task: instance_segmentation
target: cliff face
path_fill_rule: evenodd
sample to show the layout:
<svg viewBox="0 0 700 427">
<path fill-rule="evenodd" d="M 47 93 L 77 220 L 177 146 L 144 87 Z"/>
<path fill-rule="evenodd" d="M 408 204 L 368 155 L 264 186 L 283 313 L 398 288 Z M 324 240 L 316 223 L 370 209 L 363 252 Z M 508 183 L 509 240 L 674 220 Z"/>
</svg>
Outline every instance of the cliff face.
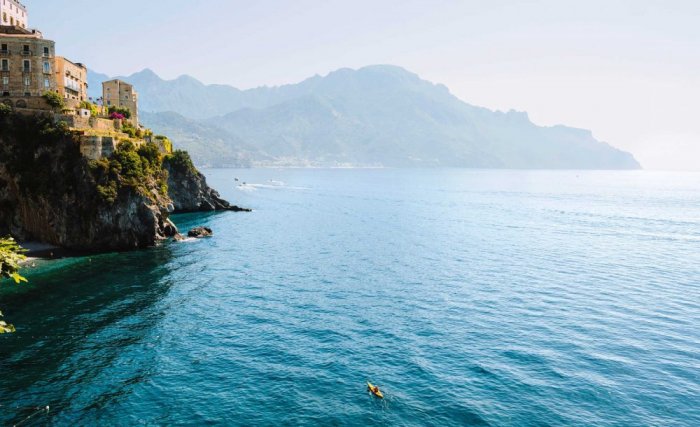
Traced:
<svg viewBox="0 0 700 427">
<path fill-rule="evenodd" d="M 249 211 L 240 207 L 231 205 L 220 197 L 219 193 L 208 186 L 205 177 L 196 169 L 187 153 L 183 151 L 177 151 L 171 155 L 166 157 L 163 162 L 163 167 L 168 173 L 168 192 L 174 204 L 175 211 L 180 212 L 207 211 L 220 210 Z"/>
<path fill-rule="evenodd" d="M 164 167 L 164 157 L 154 145 L 147 145 L 137 148 L 129 143 L 122 144 L 109 158 L 95 161 L 84 158 L 80 153 L 78 140 L 64 127 L 55 124 L 51 117 L 28 117 L 0 110 L 0 235 L 11 235 L 21 240 L 36 240 L 70 249 L 91 251 L 114 250 L 125 250 L 150 246 L 161 240 L 178 234 L 177 227 L 167 218 L 174 204 L 168 193 L 168 173 Z M 203 180 L 187 176 L 181 178 L 176 200 L 183 199 L 194 204 L 199 199 L 186 196 L 189 189 L 199 189 L 203 200 L 209 200 L 215 209 L 228 204 L 213 196 L 217 193 L 207 187 Z"/>
</svg>

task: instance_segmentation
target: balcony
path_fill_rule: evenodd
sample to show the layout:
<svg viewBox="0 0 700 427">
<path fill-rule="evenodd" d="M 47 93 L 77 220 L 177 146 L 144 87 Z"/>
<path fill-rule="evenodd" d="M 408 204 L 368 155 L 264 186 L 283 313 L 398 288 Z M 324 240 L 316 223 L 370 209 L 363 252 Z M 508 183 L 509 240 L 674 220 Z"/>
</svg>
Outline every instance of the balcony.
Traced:
<svg viewBox="0 0 700 427">
<path fill-rule="evenodd" d="M 22 56 L 30 56 L 32 55 L 32 51 L 30 50 L 23 50 L 21 51 L 20 51 Z"/>
<path fill-rule="evenodd" d="M 0 49 L 0 56 L 9 56 L 11 55 L 10 51 L 6 49 L 2 49 L 1 51 Z"/>
</svg>

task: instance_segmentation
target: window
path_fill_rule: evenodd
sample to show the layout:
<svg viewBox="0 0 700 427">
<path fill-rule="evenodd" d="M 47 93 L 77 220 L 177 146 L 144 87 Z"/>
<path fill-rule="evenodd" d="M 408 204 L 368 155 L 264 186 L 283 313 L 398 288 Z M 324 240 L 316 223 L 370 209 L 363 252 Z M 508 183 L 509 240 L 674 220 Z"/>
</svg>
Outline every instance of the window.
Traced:
<svg viewBox="0 0 700 427">
<path fill-rule="evenodd" d="M 6 59 L 2 59 L 1 63 L 0 64 L 0 70 L 5 71 L 9 71 L 9 61 Z"/>
<path fill-rule="evenodd" d="M 26 86 L 30 86 L 31 84 L 31 80 L 30 76 L 25 76 L 24 81 L 24 85 Z"/>
<path fill-rule="evenodd" d="M 5 76 L 6 77 L 2 77 L 2 84 L 5 86 L 9 85 L 9 77 Z"/>
<path fill-rule="evenodd" d="M 31 64 L 30 60 L 24 60 L 23 63 L 23 71 L 25 72 L 29 72 L 31 69 Z"/>
<path fill-rule="evenodd" d="M 49 89 L 50 87 L 50 82 L 49 78 L 45 78 L 44 81 L 44 87 L 45 89 Z"/>
<path fill-rule="evenodd" d="M 1 45 L 0 46 L 0 51 L 3 53 L 8 53 L 8 46 L 7 44 L 3 44 Z"/>
<path fill-rule="evenodd" d="M 50 68 L 50 63 L 48 61 L 44 61 L 43 66 L 43 72 L 46 73 L 50 73 L 51 69 Z"/>
<path fill-rule="evenodd" d="M 44 53 L 44 56 L 47 57 L 49 56 L 50 52 L 49 47 L 44 47 L 43 49 Z"/>
</svg>

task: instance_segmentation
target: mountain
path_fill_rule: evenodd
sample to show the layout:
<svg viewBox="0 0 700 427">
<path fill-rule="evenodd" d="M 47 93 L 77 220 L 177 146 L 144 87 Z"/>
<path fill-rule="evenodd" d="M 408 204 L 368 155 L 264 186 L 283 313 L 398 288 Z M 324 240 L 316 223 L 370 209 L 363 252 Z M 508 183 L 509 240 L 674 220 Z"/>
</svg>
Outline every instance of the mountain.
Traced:
<svg viewBox="0 0 700 427">
<path fill-rule="evenodd" d="M 213 125 L 198 122 L 171 111 L 157 113 L 141 112 L 140 120 L 158 133 L 166 134 L 172 140 L 176 142 L 176 148 L 186 149 L 194 160 L 199 166 L 240 167 L 250 167 L 257 151 L 254 147 L 249 147 L 239 138 Z"/>
<path fill-rule="evenodd" d="M 453 96 L 445 86 L 433 84 L 399 67 L 391 66 L 370 66 L 358 70 L 342 69 L 323 77 L 315 76 L 296 84 L 274 87 L 264 87 L 242 91 L 229 86 L 205 85 L 187 75 L 167 82 L 149 70 L 121 78 L 135 85 L 140 94 L 141 110 L 157 113 L 143 115 L 143 122 L 160 133 L 170 134 L 176 144 L 190 151 L 198 164 L 221 166 L 248 164 L 255 165 L 337 166 L 352 165 L 403 167 L 432 166 L 507 168 L 635 169 L 640 167 L 632 155 L 595 139 L 590 131 L 561 126 L 543 127 L 533 124 L 525 113 L 513 111 L 504 113 L 470 105 Z"/>
</svg>

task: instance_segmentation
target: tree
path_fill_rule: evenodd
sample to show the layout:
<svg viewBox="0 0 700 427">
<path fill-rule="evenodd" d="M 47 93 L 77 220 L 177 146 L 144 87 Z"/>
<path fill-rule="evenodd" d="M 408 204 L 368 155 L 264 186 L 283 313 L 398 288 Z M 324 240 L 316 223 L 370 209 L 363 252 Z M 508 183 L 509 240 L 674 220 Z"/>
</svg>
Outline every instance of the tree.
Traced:
<svg viewBox="0 0 700 427">
<path fill-rule="evenodd" d="M 19 274 L 20 263 L 26 259 L 23 249 L 18 245 L 14 239 L 10 237 L 0 238 L 0 277 L 13 279 L 16 283 L 27 282 L 27 279 Z M 0 320 L 0 334 L 16 332 L 14 326 L 5 322 L 5 321 Z M 0 312 L 0 318 L 2 318 L 2 312 Z"/>
<path fill-rule="evenodd" d="M 65 103 L 63 99 L 59 94 L 55 92 L 47 91 L 42 96 L 47 102 L 49 106 L 55 110 L 63 110 L 65 107 Z"/>
</svg>

